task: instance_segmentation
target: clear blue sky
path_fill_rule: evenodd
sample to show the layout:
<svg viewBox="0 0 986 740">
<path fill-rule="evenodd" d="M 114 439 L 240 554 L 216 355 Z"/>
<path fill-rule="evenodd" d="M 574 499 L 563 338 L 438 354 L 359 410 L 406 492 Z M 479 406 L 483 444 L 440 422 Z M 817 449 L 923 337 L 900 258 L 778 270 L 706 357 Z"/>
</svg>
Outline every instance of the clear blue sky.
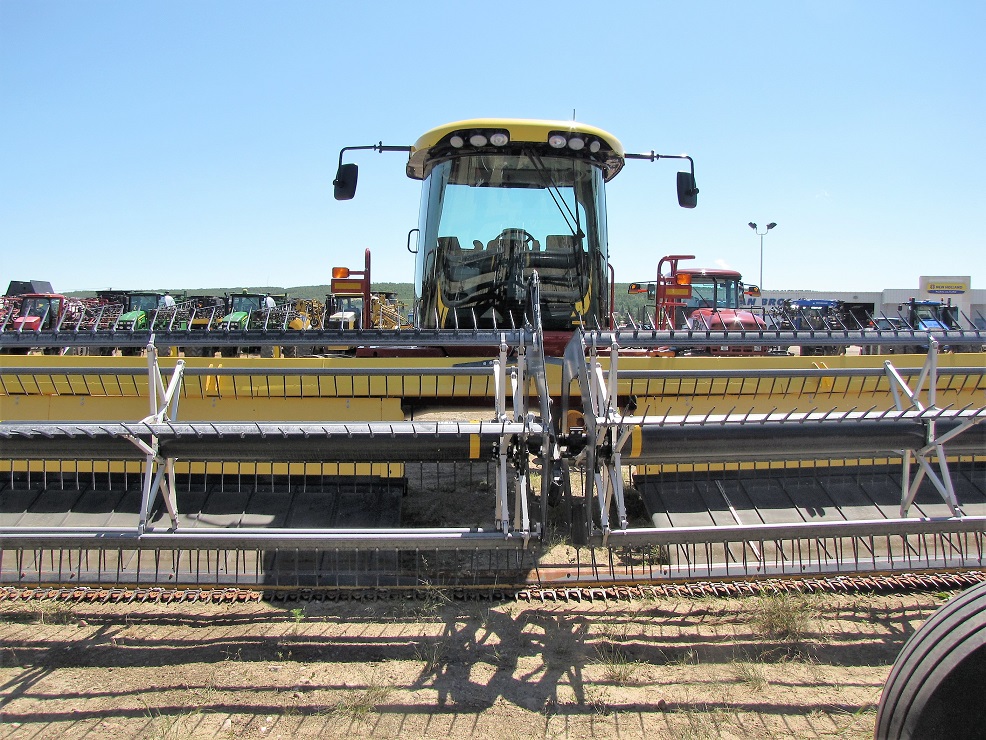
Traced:
<svg viewBox="0 0 986 740">
<path fill-rule="evenodd" d="M 716 2 L 404 3 L 52 0 L 0 0 L 0 280 L 49 279 L 57 290 L 325 283 L 333 265 L 361 266 L 364 248 L 372 248 L 376 280 L 411 281 L 414 259 L 405 251 L 406 232 L 417 224 L 418 183 L 405 178 L 403 154 L 362 154 L 359 194 L 348 204 L 332 200 L 331 185 L 340 146 L 411 143 L 433 125 L 476 116 L 578 119 L 614 133 L 629 150 L 693 155 L 701 194 L 697 210 L 676 207 L 673 163 L 630 162 L 608 191 L 611 257 L 620 281 L 647 279 L 664 253 L 694 253 L 704 265 L 728 265 L 759 281 L 760 241 L 746 223 L 779 223 L 765 239 L 764 288 L 852 290 L 917 287 L 919 275 L 972 275 L 972 287 L 986 287 L 986 42 L 986 3 L 894 1 Z"/>
</svg>

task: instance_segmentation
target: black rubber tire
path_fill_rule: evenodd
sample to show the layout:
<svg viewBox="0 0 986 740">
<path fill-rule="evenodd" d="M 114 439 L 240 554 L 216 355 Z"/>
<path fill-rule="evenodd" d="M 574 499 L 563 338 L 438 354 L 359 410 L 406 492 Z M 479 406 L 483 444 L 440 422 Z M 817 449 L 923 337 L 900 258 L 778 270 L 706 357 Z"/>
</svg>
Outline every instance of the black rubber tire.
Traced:
<svg viewBox="0 0 986 740">
<path fill-rule="evenodd" d="M 986 683 L 986 582 L 967 590 L 938 609 L 906 642 L 891 671 L 880 700 L 874 735 L 877 740 L 930 739 L 960 740 L 986 737 L 986 700 L 982 691 Z"/>
</svg>

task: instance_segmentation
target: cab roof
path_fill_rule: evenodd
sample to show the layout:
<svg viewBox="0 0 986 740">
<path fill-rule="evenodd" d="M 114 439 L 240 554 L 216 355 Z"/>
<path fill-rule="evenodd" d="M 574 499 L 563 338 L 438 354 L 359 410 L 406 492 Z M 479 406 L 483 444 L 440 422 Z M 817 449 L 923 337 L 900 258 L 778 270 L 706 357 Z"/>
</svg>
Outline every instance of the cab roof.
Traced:
<svg viewBox="0 0 986 740">
<path fill-rule="evenodd" d="M 690 267 L 679 267 L 676 273 L 688 274 L 692 275 L 727 278 L 733 278 L 738 280 L 742 278 L 741 272 L 725 269 L 698 268 Z"/>
<path fill-rule="evenodd" d="M 543 146 L 549 152 L 566 152 L 572 155 L 576 153 L 568 149 L 554 150 L 547 144 L 550 133 L 561 132 L 569 134 L 579 134 L 588 140 L 597 139 L 602 145 L 598 154 L 590 155 L 584 149 L 581 156 L 590 156 L 601 164 L 607 181 L 616 175 L 623 166 L 625 151 L 618 139 L 610 133 L 596 127 L 572 121 L 501 118 L 475 118 L 448 123 L 429 130 L 418 139 L 412 147 L 407 167 L 407 175 L 414 179 L 423 179 L 427 174 L 427 165 L 433 157 L 449 154 L 451 150 L 447 143 L 452 134 L 460 132 L 499 130 L 509 132 L 510 144 L 534 144 Z"/>
</svg>

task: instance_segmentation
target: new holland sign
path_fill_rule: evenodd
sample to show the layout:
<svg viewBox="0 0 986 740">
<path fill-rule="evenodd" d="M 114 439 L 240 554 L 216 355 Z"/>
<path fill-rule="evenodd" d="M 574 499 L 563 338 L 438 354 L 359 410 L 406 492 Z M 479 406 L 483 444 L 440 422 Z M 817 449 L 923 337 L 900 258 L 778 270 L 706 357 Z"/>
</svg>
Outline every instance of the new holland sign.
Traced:
<svg viewBox="0 0 986 740">
<path fill-rule="evenodd" d="M 929 281 L 926 285 L 926 292 L 930 294 L 947 295 L 959 295 L 965 293 L 969 287 L 963 282 L 937 281 Z"/>
</svg>

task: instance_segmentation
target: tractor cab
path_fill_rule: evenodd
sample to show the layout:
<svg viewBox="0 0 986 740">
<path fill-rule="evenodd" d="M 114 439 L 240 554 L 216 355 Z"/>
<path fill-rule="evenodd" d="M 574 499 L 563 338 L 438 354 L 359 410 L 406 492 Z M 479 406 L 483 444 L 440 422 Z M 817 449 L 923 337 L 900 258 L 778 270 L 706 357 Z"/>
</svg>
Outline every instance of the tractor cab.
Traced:
<svg viewBox="0 0 986 740">
<path fill-rule="evenodd" d="M 443 125 L 427 132 L 411 147 L 349 147 L 345 149 L 401 150 L 409 152 L 407 175 L 423 182 L 416 244 L 408 248 L 416 254 L 414 323 L 421 328 L 489 328 L 519 326 L 529 319 L 529 284 L 535 271 L 539 275 L 541 324 L 546 331 L 572 331 L 575 327 L 602 328 L 610 327 L 612 306 L 604 185 L 619 173 L 627 158 L 658 160 L 666 155 L 625 153 L 620 141 L 601 129 L 573 122 L 502 119 L 475 119 Z M 356 164 L 342 164 L 334 182 L 337 200 L 351 199 L 355 191 Z M 679 205 L 694 208 L 697 195 L 693 172 L 678 173 Z"/>
<path fill-rule="evenodd" d="M 56 294 L 23 294 L 21 301 L 18 315 L 12 322 L 13 330 L 32 331 L 53 328 L 61 316 L 65 300 L 64 296 Z"/>
<path fill-rule="evenodd" d="M 631 283 L 628 290 L 630 294 L 647 293 L 649 301 L 654 301 L 653 326 L 660 330 L 727 331 L 758 332 L 766 328 L 766 323 L 761 317 L 744 307 L 745 296 L 760 296 L 759 286 L 743 285 L 741 273 L 732 270 L 680 267 L 678 262 L 694 259 L 694 255 L 668 255 L 659 260 L 656 281 L 648 283 L 638 282 Z M 780 349 L 764 345 L 744 346 L 701 347 L 689 350 L 720 355 L 747 354 L 767 354 Z"/>
<path fill-rule="evenodd" d="M 286 295 L 276 297 L 266 293 L 255 293 L 244 291 L 240 293 L 232 293 L 227 295 L 228 313 L 219 320 L 220 326 L 227 329 L 243 330 L 264 328 L 271 313 L 277 306 L 277 298 L 286 299 Z"/>
<path fill-rule="evenodd" d="M 781 328 L 797 330 L 822 330 L 845 327 L 847 319 L 847 313 L 843 302 L 835 299 L 800 299 L 785 302 L 783 306 L 783 316 L 780 322 Z"/>
<path fill-rule="evenodd" d="M 125 294 L 124 312 L 119 317 L 118 325 L 120 329 L 137 331 L 147 329 L 159 310 L 166 307 L 166 297 L 171 297 L 167 294 L 160 292 L 150 292 L 130 291 Z M 172 298 L 172 307 L 174 302 Z"/>
<path fill-rule="evenodd" d="M 733 270 L 689 267 L 679 266 L 679 262 L 694 259 L 694 255 L 668 255 L 659 260 L 656 281 L 648 283 L 635 282 L 630 284 L 628 293 L 647 293 L 649 301 L 654 301 L 655 312 L 653 325 L 657 328 L 670 330 L 685 329 L 705 330 L 762 329 L 765 325 L 762 319 L 744 308 L 746 295 L 760 295 L 758 286 L 744 286 L 741 273 Z"/>
<path fill-rule="evenodd" d="M 908 302 L 898 307 L 899 311 L 903 311 L 903 318 L 911 328 L 919 330 L 939 330 L 946 331 L 958 327 L 955 307 L 951 305 L 932 300 L 916 300 L 912 297 Z"/>
<path fill-rule="evenodd" d="M 409 175 L 423 180 L 415 280 L 418 321 L 424 327 L 474 326 L 489 328 L 524 324 L 529 279 L 535 270 L 540 277 L 542 323 L 546 330 L 570 330 L 585 323 L 604 327 L 609 310 L 607 283 L 608 243 L 603 195 L 605 182 L 622 168 L 622 148 L 613 138 L 598 130 L 544 132 L 522 128 L 491 128 L 479 120 L 438 128 L 418 140 L 408 166 Z"/>
</svg>

